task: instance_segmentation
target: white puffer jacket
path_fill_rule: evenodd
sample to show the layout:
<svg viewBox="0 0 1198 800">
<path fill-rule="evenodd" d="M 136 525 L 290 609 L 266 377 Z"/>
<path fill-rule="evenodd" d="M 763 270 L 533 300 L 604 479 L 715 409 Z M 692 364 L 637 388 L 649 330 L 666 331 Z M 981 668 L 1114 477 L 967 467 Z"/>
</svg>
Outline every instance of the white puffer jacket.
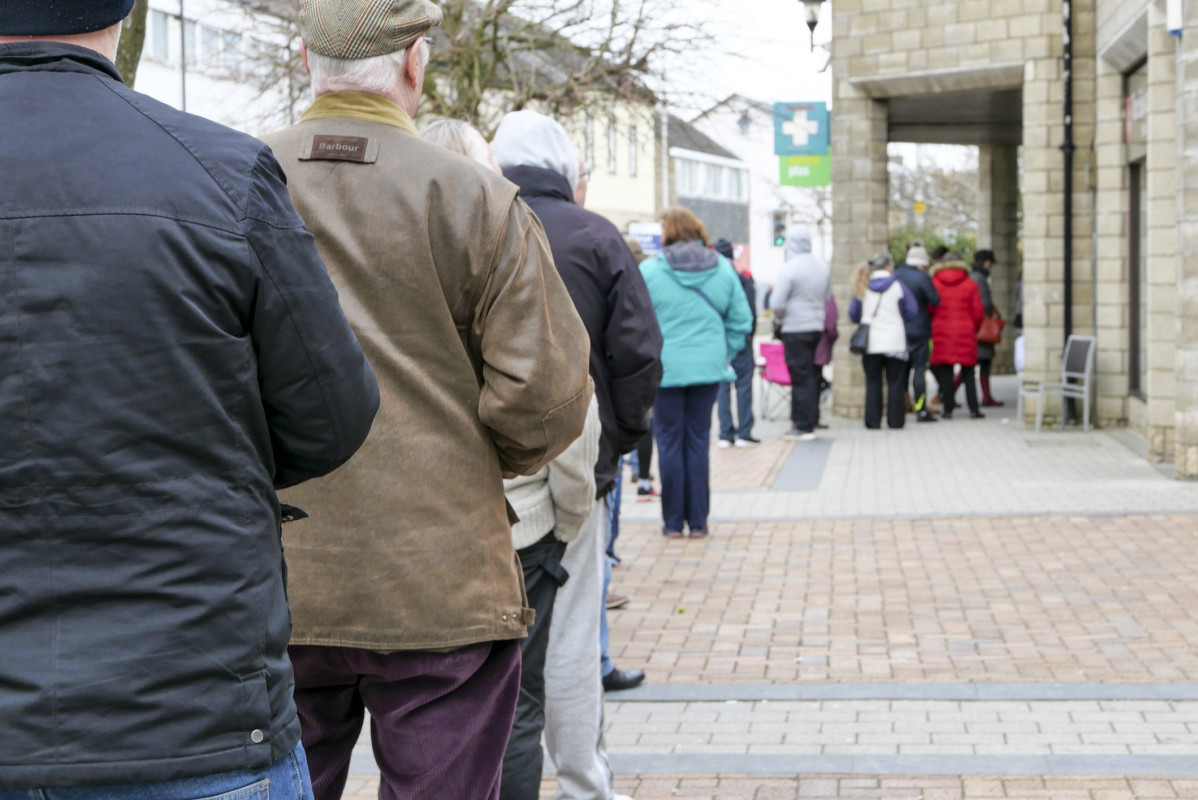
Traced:
<svg viewBox="0 0 1198 800">
<path fill-rule="evenodd" d="M 860 321 L 870 324 L 868 353 L 907 358 L 907 342 L 904 321 L 916 311 L 915 301 L 901 282 L 897 281 L 891 272 L 884 270 L 877 270 L 870 275 L 869 287 L 861 304 Z"/>
</svg>

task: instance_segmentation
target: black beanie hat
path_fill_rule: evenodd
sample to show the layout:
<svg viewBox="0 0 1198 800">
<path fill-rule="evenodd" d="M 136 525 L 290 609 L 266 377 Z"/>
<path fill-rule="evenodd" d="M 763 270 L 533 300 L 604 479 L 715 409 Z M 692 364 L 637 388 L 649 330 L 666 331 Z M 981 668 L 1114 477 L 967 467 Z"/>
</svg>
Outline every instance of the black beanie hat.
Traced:
<svg viewBox="0 0 1198 800">
<path fill-rule="evenodd" d="M 123 20 L 131 11 L 135 0 L 3 0 L 0 4 L 0 35 L 13 36 L 43 36 L 83 34 L 105 29 Z"/>
<path fill-rule="evenodd" d="M 725 238 L 721 238 L 713 243 L 711 247 L 719 254 L 724 256 L 730 260 L 734 260 L 734 247 L 733 243 Z"/>
</svg>

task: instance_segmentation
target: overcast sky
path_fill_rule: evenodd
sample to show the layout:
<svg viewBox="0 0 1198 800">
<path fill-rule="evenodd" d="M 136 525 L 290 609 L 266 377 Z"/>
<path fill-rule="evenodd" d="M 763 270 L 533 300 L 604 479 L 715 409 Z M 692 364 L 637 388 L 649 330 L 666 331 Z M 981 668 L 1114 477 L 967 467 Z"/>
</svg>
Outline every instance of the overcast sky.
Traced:
<svg viewBox="0 0 1198 800">
<path fill-rule="evenodd" d="M 831 9 L 825 2 L 820 24 L 816 31 L 816 52 L 812 54 L 802 3 L 798 0 L 739 0 L 735 2 L 690 2 L 679 0 L 679 7 L 703 7 L 709 19 L 703 27 L 724 49 L 710 58 L 693 59 L 693 74 L 679 69 L 672 79 L 673 88 L 681 90 L 688 105 L 698 105 L 699 101 L 688 96 L 696 94 L 720 99 L 735 92 L 765 102 L 828 101 L 831 96 L 831 71 L 817 72 L 828 60 L 828 53 L 817 45 L 829 42 Z M 682 108 L 680 116 L 688 117 L 702 109 L 693 108 L 689 114 Z"/>
</svg>

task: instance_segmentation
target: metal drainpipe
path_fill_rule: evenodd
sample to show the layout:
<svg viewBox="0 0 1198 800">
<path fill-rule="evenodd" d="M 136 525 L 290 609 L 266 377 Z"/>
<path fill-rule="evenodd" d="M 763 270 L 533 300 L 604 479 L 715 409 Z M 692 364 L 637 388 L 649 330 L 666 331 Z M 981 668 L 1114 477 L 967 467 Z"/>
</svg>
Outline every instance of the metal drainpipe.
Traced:
<svg viewBox="0 0 1198 800">
<path fill-rule="evenodd" d="M 1063 249 L 1064 265 L 1064 339 L 1066 343 L 1073 330 L 1073 172 L 1076 147 L 1073 138 L 1073 33 L 1072 0 L 1063 0 L 1064 46 L 1064 110 L 1065 138 L 1061 146 L 1064 156 L 1064 244 Z M 1077 419 L 1076 403 L 1070 398 L 1064 405 L 1063 413 L 1069 421 Z"/>
<path fill-rule="evenodd" d="M 1073 138 L 1073 43 L 1072 39 L 1073 27 L 1071 0 L 1063 0 L 1064 41 L 1064 142 L 1061 146 L 1064 156 L 1064 315 L 1064 333 L 1066 340 L 1073 330 L 1073 167 L 1076 147 Z"/>
</svg>

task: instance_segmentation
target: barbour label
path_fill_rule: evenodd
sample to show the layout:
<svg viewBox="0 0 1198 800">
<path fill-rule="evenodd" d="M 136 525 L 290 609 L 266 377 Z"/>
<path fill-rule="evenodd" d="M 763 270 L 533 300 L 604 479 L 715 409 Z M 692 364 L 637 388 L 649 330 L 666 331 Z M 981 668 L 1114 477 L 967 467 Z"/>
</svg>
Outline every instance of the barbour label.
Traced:
<svg viewBox="0 0 1198 800">
<path fill-rule="evenodd" d="M 312 147 L 309 155 L 310 159 L 353 161 L 366 164 L 369 139 L 364 137 L 325 135 L 315 135 L 312 140 Z"/>
</svg>

